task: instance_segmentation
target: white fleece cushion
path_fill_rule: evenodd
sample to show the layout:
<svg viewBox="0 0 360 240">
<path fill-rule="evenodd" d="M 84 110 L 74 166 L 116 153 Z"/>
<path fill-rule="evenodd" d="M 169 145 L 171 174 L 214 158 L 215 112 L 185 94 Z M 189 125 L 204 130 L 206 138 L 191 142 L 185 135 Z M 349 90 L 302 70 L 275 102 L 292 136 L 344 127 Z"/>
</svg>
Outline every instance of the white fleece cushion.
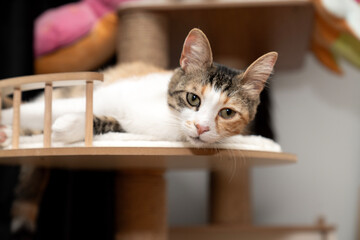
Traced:
<svg viewBox="0 0 360 240">
<path fill-rule="evenodd" d="M 162 141 L 149 136 L 125 133 L 116 133 L 112 132 L 106 134 L 94 136 L 93 143 L 93 147 L 150 147 L 189 148 L 193 147 L 190 143 L 186 142 Z M 227 149 L 252 150 L 264 151 L 281 152 L 281 148 L 279 144 L 270 139 L 259 136 L 249 135 L 251 136 L 243 136 L 239 135 L 232 138 L 232 143 L 223 143 L 207 145 L 206 147 L 212 148 Z M 24 136 L 20 137 L 20 143 L 19 148 L 43 148 L 43 135 L 35 135 L 33 136 Z M 65 144 L 61 142 L 53 142 L 51 147 L 79 147 L 84 146 L 84 141 L 69 144 Z"/>
</svg>

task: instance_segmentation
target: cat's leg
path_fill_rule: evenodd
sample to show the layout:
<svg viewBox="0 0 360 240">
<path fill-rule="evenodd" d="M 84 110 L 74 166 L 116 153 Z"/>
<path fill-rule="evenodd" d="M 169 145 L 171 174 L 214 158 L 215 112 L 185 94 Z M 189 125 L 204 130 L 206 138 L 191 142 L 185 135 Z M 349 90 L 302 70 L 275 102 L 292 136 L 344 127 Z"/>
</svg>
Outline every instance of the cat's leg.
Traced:
<svg viewBox="0 0 360 240">
<path fill-rule="evenodd" d="M 69 143 L 84 140 L 85 136 L 85 113 L 77 113 L 75 114 L 66 114 L 56 119 L 52 127 L 52 137 L 54 141 L 57 141 Z M 103 134 L 109 132 L 124 132 L 119 122 L 115 118 L 108 116 L 95 116 L 94 114 L 93 121 L 93 134 L 96 135 Z"/>
<path fill-rule="evenodd" d="M 44 190 L 47 184 L 49 173 L 49 169 L 38 168 L 31 166 L 22 165 L 20 169 L 19 179 L 15 191 L 15 197 L 12 206 L 11 215 L 12 219 L 11 226 L 12 239 L 20 240 L 25 239 L 29 240 L 33 238 L 36 228 L 36 224 L 39 206 Z M 10 146 L 11 142 L 12 131 L 11 126 L 0 125 L 0 149 Z M 29 136 L 35 134 L 40 134 L 36 131 L 26 130 L 21 130 L 20 134 Z"/>
<path fill-rule="evenodd" d="M 12 137 L 12 126 L 8 125 L 0 125 L 0 150 L 3 149 L 8 148 L 10 145 L 11 147 Z M 23 129 L 20 129 L 20 136 L 31 136 L 39 134 L 42 134 L 43 131 L 41 130 Z"/>
<path fill-rule="evenodd" d="M 11 126 L 7 125 L 0 125 L 0 150 L 9 146 L 10 146 L 12 137 L 12 130 Z"/>
<path fill-rule="evenodd" d="M 84 140 L 85 136 L 85 113 L 72 113 L 70 114 L 66 114 L 57 118 L 53 124 L 52 127 L 52 139 L 55 141 L 66 143 L 76 142 L 79 141 Z"/>
<path fill-rule="evenodd" d="M 50 171 L 51 170 L 43 168 L 39 168 L 32 166 L 22 165 L 20 171 L 18 183 L 15 190 L 15 197 L 14 201 L 12 205 L 11 214 L 12 217 L 11 228 L 12 239 L 33 239 L 36 229 L 36 225 L 39 208 L 40 204 L 43 194 L 48 182 Z"/>
</svg>

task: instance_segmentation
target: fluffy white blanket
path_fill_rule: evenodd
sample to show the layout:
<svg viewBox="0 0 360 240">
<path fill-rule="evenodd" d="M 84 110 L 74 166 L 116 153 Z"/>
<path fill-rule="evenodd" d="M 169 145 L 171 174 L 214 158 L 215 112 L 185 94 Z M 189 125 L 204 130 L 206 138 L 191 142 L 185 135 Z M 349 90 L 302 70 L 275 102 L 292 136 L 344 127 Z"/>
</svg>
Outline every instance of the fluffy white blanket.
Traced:
<svg viewBox="0 0 360 240">
<path fill-rule="evenodd" d="M 125 133 L 106 133 L 108 134 L 98 135 L 93 138 L 93 147 L 169 147 L 186 148 L 193 147 L 192 145 L 186 142 L 162 141 L 149 136 L 140 135 Z M 213 144 L 205 146 L 209 148 L 228 149 L 253 150 L 264 151 L 281 152 L 281 148 L 279 144 L 270 139 L 259 136 L 249 135 L 251 136 L 243 136 L 239 135 L 231 138 L 231 141 L 222 143 Z M 36 135 L 34 136 L 24 136 L 20 137 L 20 144 L 19 148 L 43 148 L 43 135 Z M 84 146 L 84 142 L 77 142 L 69 144 L 65 144 L 61 142 L 53 142 L 51 147 L 79 147 Z"/>
</svg>

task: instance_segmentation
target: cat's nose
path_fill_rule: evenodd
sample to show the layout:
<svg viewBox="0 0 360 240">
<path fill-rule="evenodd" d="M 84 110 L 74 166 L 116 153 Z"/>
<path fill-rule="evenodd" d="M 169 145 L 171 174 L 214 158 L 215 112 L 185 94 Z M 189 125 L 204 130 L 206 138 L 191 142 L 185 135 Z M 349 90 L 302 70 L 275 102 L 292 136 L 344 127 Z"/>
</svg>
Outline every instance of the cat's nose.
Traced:
<svg viewBox="0 0 360 240">
<path fill-rule="evenodd" d="M 198 135 L 200 135 L 204 133 L 209 131 L 210 130 L 208 126 L 203 126 L 199 124 L 195 124 L 195 127 L 196 125 Z"/>
</svg>

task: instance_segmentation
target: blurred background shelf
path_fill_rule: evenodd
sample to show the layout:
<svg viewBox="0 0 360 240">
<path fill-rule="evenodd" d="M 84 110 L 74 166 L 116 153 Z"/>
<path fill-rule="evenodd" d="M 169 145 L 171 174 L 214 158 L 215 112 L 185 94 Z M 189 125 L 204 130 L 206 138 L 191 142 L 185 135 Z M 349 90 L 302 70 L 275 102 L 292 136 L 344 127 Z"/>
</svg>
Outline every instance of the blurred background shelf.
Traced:
<svg viewBox="0 0 360 240">
<path fill-rule="evenodd" d="M 336 239 L 334 234 L 335 232 L 335 227 L 328 225 L 315 225 L 311 226 L 271 226 L 232 226 L 216 225 L 192 227 L 179 227 L 170 229 L 169 236 L 169 240 L 180 240 L 184 239 L 191 240 L 200 240 L 204 239 L 209 240 L 223 240 L 221 239 L 232 240 L 242 239 L 251 240 L 297 240 L 332 240 Z"/>
<path fill-rule="evenodd" d="M 220 2 L 214 1 L 191 3 L 170 2 L 157 4 L 132 2 L 123 5 L 119 10 L 120 22 L 118 38 L 118 58 L 120 62 L 136 60 L 140 60 L 164 67 L 177 67 L 184 38 L 191 28 L 197 27 L 203 30 L 210 40 L 213 52 L 214 60 L 238 68 L 243 68 L 263 54 L 270 51 L 279 51 L 279 58 L 276 69 L 292 69 L 300 67 L 303 62 L 305 53 L 308 49 L 312 30 L 314 10 L 310 0 L 302 0 L 288 1 L 280 0 L 268 1 L 264 0 L 256 1 L 247 1 Z"/>
</svg>

